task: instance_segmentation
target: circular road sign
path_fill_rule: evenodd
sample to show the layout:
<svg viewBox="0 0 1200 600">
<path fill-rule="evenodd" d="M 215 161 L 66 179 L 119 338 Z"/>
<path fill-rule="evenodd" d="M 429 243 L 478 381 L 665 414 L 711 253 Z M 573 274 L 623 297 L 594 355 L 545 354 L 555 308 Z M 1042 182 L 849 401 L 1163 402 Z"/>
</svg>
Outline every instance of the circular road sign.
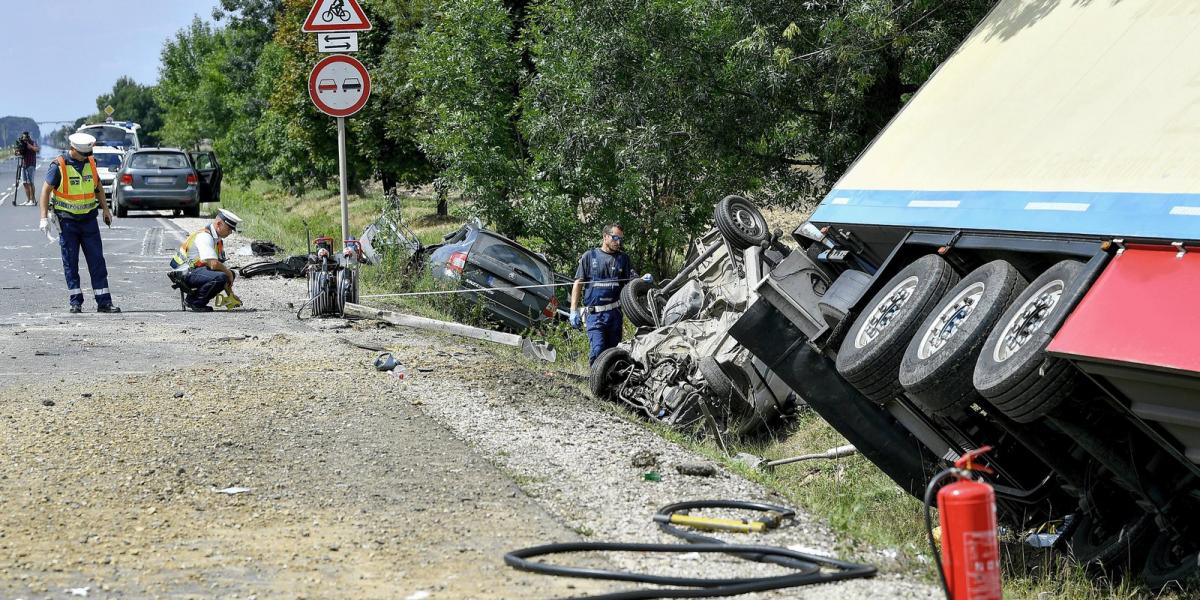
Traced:
<svg viewBox="0 0 1200 600">
<path fill-rule="evenodd" d="M 333 117 L 346 117 L 354 114 L 363 108 L 369 98 L 371 86 L 370 76 L 362 63 L 350 56 L 338 54 L 329 56 L 318 62 L 311 72 L 308 85 L 310 97 L 320 111 Z"/>
</svg>

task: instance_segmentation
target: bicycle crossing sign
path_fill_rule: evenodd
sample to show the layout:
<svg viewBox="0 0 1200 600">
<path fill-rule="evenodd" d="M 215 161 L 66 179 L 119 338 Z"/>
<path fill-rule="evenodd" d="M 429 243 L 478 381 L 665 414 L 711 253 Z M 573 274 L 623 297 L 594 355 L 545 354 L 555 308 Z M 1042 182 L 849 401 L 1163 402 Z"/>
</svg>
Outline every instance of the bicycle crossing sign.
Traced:
<svg viewBox="0 0 1200 600">
<path fill-rule="evenodd" d="M 372 25 L 357 0 L 316 0 L 302 28 L 302 32 L 359 31 L 366 31 L 372 29 Z"/>
</svg>

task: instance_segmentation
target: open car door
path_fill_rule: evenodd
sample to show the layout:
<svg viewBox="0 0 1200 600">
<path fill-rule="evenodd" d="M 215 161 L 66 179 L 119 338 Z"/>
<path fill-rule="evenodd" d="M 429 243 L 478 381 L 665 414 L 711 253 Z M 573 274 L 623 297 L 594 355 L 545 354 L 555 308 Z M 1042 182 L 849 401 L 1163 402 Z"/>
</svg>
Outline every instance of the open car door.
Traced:
<svg viewBox="0 0 1200 600">
<path fill-rule="evenodd" d="M 199 175 L 200 202 L 220 202 L 220 192 L 222 177 L 222 169 L 213 151 L 200 151 L 191 153 L 192 161 Z"/>
</svg>

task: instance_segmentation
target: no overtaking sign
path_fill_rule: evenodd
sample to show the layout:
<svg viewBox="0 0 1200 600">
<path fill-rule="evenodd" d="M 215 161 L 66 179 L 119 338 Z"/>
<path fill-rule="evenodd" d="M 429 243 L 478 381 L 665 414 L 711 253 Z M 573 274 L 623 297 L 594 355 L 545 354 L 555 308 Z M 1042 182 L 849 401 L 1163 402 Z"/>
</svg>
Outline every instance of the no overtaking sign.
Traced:
<svg viewBox="0 0 1200 600">
<path fill-rule="evenodd" d="M 309 78 L 309 94 L 316 107 L 323 113 L 336 117 L 345 117 L 355 114 L 364 107 L 370 95 L 371 85 L 370 76 L 362 63 L 350 56 L 338 54 L 323 58 L 313 69 Z"/>
</svg>

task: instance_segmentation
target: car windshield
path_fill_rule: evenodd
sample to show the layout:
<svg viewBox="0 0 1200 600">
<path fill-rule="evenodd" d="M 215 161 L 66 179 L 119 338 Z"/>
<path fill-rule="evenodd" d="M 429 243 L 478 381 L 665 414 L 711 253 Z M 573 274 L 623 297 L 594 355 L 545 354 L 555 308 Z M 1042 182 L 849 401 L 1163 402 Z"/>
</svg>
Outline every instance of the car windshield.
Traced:
<svg viewBox="0 0 1200 600">
<path fill-rule="evenodd" d="M 98 168 L 117 169 L 121 162 L 122 155 L 113 153 L 96 153 L 92 155 Z"/>
<path fill-rule="evenodd" d="M 181 153 L 157 152 L 135 153 L 130 160 L 129 168 L 142 169 L 151 169 L 155 168 L 168 169 L 180 169 L 188 166 L 188 162 L 185 156 Z"/>
<path fill-rule="evenodd" d="M 96 127 L 81 128 L 80 132 L 89 134 L 96 138 L 97 142 L 108 145 L 123 145 L 128 146 L 133 144 L 133 134 L 121 128 L 112 126 L 100 126 Z"/>
</svg>

